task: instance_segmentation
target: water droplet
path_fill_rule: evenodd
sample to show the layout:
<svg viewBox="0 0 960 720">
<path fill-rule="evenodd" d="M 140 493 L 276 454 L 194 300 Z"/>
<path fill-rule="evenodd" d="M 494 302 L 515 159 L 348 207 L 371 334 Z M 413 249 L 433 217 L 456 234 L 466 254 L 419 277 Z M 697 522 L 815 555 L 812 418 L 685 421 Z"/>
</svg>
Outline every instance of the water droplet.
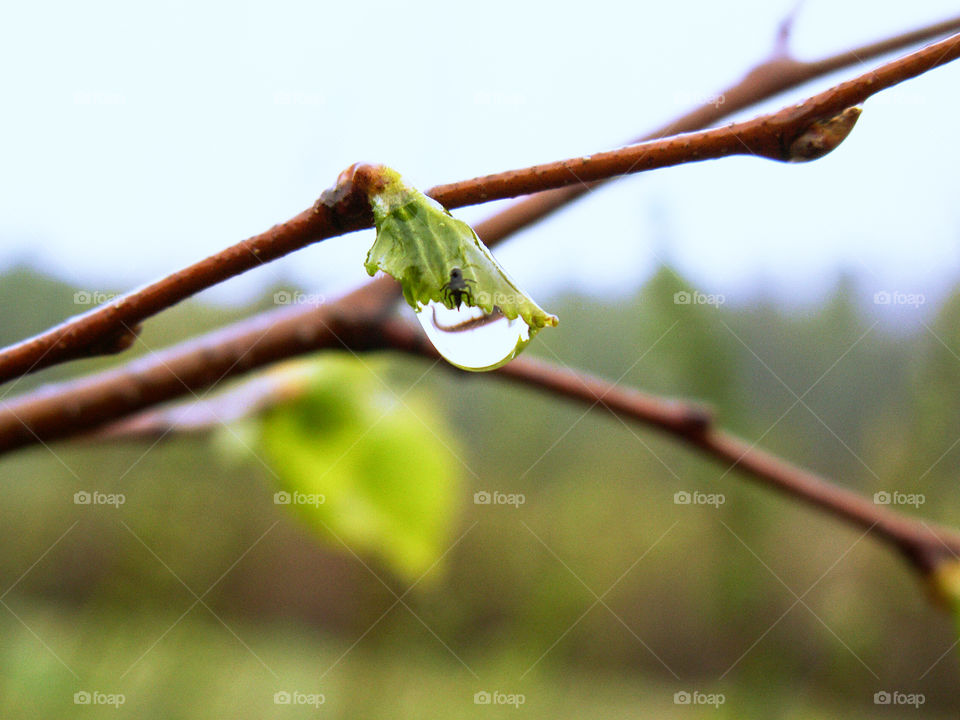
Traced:
<svg viewBox="0 0 960 720">
<path fill-rule="evenodd" d="M 438 302 L 430 302 L 418 311 L 417 316 L 426 334 L 437 350 L 448 362 L 462 369 L 472 371 L 486 371 L 498 368 L 510 361 L 526 346 L 530 339 L 530 328 L 520 317 L 510 320 L 497 310 L 489 314 L 476 307 L 462 305 L 456 309 L 451 309 Z"/>
</svg>

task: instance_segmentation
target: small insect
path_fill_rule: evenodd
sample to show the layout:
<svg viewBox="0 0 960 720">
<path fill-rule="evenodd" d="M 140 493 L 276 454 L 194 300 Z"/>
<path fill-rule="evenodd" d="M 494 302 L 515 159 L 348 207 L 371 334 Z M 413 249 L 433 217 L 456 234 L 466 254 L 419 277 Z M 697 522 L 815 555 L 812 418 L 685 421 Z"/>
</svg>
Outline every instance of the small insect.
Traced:
<svg viewBox="0 0 960 720">
<path fill-rule="evenodd" d="M 453 303 L 458 310 L 465 299 L 469 306 L 473 303 L 472 293 L 470 286 L 475 281 L 464 278 L 462 270 L 458 267 L 453 267 L 450 272 L 450 279 L 442 288 L 444 300 Z"/>
</svg>

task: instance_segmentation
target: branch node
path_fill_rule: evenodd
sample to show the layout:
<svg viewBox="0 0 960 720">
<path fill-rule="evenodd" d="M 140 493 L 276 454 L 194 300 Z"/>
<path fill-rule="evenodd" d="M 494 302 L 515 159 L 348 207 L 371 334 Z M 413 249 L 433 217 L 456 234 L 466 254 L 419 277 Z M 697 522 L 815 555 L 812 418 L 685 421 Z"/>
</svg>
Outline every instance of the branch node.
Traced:
<svg viewBox="0 0 960 720">
<path fill-rule="evenodd" d="M 112 334 L 105 337 L 93 344 L 78 347 L 76 355 L 79 358 L 118 354 L 130 348 L 139 336 L 142 329 L 142 324 L 137 324 L 131 327 L 124 325 Z"/>
<path fill-rule="evenodd" d="M 714 422 L 714 415 L 711 409 L 700 405 L 683 404 L 681 412 L 680 427 L 685 434 L 689 436 L 702 436 L 710 429 Z"/>
<path fill-rule="evenodd" d="M 331 221 L 338 229 L 363 223 L 372 224 L 373 217 L 369 202 L 370 194 L 383 187 L 385 180 L 382 173 L 384 166 L 365 163 L 355 163 L 340 173 L 334 186 L 324 191 L 313 207 L 315 212 L 327 211 Z"/>
<path fill-rule="evenodd" d="M 790 142 L 784 153 L 784 160 L 791 162 L 805 162 L 821 158 L 835 149 L 847 138 L 857 121 L 862 111 L 862 106 L 853 106 L 832 117 L 818 119 L 809 124 L 806 129 Z"/>
</svg>

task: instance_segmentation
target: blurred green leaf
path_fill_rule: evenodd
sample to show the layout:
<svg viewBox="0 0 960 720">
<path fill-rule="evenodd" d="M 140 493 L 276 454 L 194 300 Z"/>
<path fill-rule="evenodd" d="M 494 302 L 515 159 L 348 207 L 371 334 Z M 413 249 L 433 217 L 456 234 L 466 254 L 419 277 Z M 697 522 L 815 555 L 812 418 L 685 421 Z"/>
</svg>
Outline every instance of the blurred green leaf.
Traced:
<svg viewBox="0 0 960 720">
<path fill-rule="evenodd" d="M 377 555 L 400 575 L 413 580 L 429 569 L 447 549 L 459 491 L 459 464 L 452 450 L 457 445 L 442 417 L 425 397 L 411 393 L 400 397 L 380 379 L 380 371 L 369 364 L 349 357 L 325 356 L 306 365 L 306 390 L 296 398 L 272 408 L 259 418 L 259 443 L 282 489 L 275 497 L 340 550 Z"/>
</svg>

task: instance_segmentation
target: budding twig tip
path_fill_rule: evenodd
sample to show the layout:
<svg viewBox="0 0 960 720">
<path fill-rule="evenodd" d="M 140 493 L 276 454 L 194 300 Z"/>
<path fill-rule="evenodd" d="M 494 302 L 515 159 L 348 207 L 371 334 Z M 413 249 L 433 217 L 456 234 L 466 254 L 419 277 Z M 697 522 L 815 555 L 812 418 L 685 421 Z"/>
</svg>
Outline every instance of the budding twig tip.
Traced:
<svg viewBox="0 0 960 720">
<path fill-rule="evenodd" d="M 821 158 L 831 152 L 847 138 L 857 121 L 862 111 L 862 106 L 851 106 L 831 117 L 818 119 L 813 122 L 796 138 L 791 142 L 787 150 L 785 159 L 790 162 L 804 162 Z"/>
</svg>

